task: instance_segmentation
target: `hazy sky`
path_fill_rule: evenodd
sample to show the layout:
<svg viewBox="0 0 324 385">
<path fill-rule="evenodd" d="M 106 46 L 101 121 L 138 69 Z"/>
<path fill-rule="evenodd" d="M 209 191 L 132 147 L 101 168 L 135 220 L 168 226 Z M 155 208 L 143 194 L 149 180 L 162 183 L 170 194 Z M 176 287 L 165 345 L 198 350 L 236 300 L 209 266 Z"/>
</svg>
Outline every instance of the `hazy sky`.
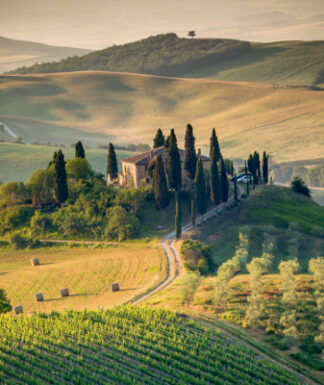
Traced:
<svg viewBox="0 0 324 385">
<path fill-rule="evenodd" d="M 235 38 L 258 41 L 288 40 L 295 39 L 312 40 L 324 40 L 324 0 L 159 0 L 4 0 L 0 0 L 0 36 L 41 42 L 50 44 L 95 49 L 136 40 L 158 33 L 175 32 L 180 36 L 185 36 L 188 30 L 195 29 L 198 37 L 216 37 Z"/>
</svg>

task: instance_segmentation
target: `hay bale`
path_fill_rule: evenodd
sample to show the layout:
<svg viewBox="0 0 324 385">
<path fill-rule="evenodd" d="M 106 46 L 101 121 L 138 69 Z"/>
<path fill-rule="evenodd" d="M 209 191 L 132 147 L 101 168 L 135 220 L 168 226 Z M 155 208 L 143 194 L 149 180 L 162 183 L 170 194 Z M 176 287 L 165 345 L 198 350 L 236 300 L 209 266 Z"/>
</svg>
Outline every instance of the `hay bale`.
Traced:
<svg viewBox="0 0 324 385">
<path fill-rule="evenodd" d="M 61 296 L 64 297 L 68 297 L 69 296 L 69 292 L 68 288 L 63 288 L 65 289 L 60 290 Z"/>
<path fill-rule="evenodd" d="M 23 307 L 20 305 L 16 306 L 15 305 L 14 310 L 16 315 L 22 314 L 23 312 Z"/>
<path fill-rule="evenodd" d="M 44 301 L 43 294 L 42 293 L 38 293 L 34 296 L 36 297 L 36 302 L 40 302 Z"/>
<path fill-rule="evenodd" d="M 119 283 L 112 283 L 112 291 L 115 292 L 119 291 L 120 290 L 119 285 Z"/>
<path fill-rule="evenodd" d="M 31 259 L 31 264 L 32 266 L 36 266 L 40 265 L 39 259 L 38 258 L 35 258 Z"/>
</svg>

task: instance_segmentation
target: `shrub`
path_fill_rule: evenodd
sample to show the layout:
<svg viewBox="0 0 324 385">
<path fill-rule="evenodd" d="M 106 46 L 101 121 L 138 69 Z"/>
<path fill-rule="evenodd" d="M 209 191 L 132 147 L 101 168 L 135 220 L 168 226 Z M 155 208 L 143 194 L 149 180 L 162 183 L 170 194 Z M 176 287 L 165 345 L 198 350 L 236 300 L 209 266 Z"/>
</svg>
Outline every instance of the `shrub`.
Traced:
<svg viewBox="0 0 324 385">
<path fill-rule="evenodd" d="M 198 270 L 202 274 L 208 274 L 214 267 L 212 259 L 212 255 L 210 247 L 198 241 L 186 240 L 182 243 L 180 252 L 184 260 L 184 266 L 189 270 L 193 271 Z"/>
<path fill-rule="evenodd" d="M 303 179 L 299 177 L 294 177 L 294 178 L 291 183 L 291 186 L 292 190 L 296 192 L 304 195 L 308 197 L 310 196 L 310 191 L 306 185 Z"/>
<path fill-rule="evenodd" d="M 2 289 L 0 289 L 0 314 L 10 312 L 12 309 L 10 302 L 6 296 L 6 294 L 4 290 Z"/>
<path fill-rule="evenodd" d="M 129 212 L 124 208 L 120 206 L 115 206 L 108 209 L 106 216 L 108 220 L 106 225 L 104 229 L 104 236 L 109 239 L 121 241 L 134 237 L 140 230 L 140 223 L 137 217 Z"/>
<path fill-rule="evenodd" d="M 40 242 L 37 240 L 33 240 L 32 238 L 25 235 L 18 231 L 14 232 L 9 235 L 9 242 L 11 246 L 15 249 L 19 249 L 30 248 L 37 246 Z"/>
<path fill-rule="evenodd" d="M 41 213 L 41 211 L 37 210 L 31 219 L 30 226 L 33 233 L 41 233 L 45 231 L 51 227 L 52 223 L 52 221 L 49 215 Z"/>
<path fill-rule="evenodd" d="M 319 227 L 314 227 L 311 232 L 312 234 L 313 235 L 317 237 L 323 238 L 324 236 L 324 228 L 322 227 L 317 226 Z"/>
<path fill-rule="evenodd" d="M 0 233 L 4 233 L 7 231 L 12 230 L 25 225 L 29 225 L 30 220 L 34 212 L 34 211 L 30 206 L 26 205 L 22 205 L 20 206 L 8 207 L 0 211 Z"/>
</svg>

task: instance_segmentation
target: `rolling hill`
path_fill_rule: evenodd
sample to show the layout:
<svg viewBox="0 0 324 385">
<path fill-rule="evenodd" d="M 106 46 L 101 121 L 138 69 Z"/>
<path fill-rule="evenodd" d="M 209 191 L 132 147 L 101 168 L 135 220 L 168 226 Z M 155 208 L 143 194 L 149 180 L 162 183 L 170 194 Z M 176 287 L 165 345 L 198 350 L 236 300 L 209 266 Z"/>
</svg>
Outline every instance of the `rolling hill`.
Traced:
<svg viewBox="0 0 324 385">
<path fill-rule="evenodd" d="M 81 133 L 97 135 L 104 135 L 116 143 L 151 143 L 157 127 L 167 130 L 175 127 L 181 146 L 185 127 L 188 122 L 193 124 L 198 145 L 207 153 L 212 127 L 216 128 L 225 156 L 246 158 L 251 151 L 256 150 L 269 152 L 277 162 L 321 158 L 324 141 L 323 133 L 324 101 L 324 92 L 300 88 L 277 88 L 264 84 L 219 81 L 211 79 L 183 79 L 133 74 L 93 71 L 32 75 L 9 75 L 0 77 L 0 119 L 27 141 L 38 140 L 44 142 L 71 144 L 81 137 Z M 70 130 L 79 130 L 72 135 Z"/>
<path fill-rule="evenodd" d="M 99 70 L 137 73 L 196 78 L 212 78 L 221 80 L 272 83 L 283 85 L 312 85 L 316 83 L 321 83 L 320 71 L 324 69 L 323 65 L 324 53 L 324 41 L 287 41 L 268 43 L 257 43 L 226 39 L 194 39 L 178 38 L 176 34 L 170 33 L 150 37 L 133 43 L 111 47 L 79 57 L 68 58 L 56 63 L 46 63 L 25 68 L 19 68 L 13 72 L 22 74 L 62 72 L 92 70 Z"/>
<path fill-rule="evenodd" d="M 60 60 L 68 57 L 84 55 L 90 52 L 90 50 L 68 47 L 52 46 L 44 44 L 26 41 L 16 40 L 3 37 L 0 37 L 0 73 L 13 70 L 19 67 L 30 66 L 36 63 L 40 63 Z"/>
</svg>

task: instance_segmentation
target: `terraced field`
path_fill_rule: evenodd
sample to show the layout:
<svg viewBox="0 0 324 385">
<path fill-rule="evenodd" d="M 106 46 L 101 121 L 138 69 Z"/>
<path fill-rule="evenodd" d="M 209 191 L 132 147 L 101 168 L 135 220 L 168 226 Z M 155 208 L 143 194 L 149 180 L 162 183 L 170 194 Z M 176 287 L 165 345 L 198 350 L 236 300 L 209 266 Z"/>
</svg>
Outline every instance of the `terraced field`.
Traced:
<svg viewBox="0 0 324 385">
<path fill-rule="evenodd" d="M 248 385 L 301 385 L 305 383 L 301 378 L 257 354 L 256 352 L 233 341 L 226 335 L 214 329 L 209 329 L 191 320 L 177 316 L 174 312 L 150 309 L 145 307 L 128 307 L 124 306 L 105 311 L 93 312 L 77 312 L 53 313 L 49 315 L 35 314 L 31 316 L 7 317 L 0 317 L 0 382 L 7 384 L 123 384 L 131 385 L 142 384 L 195 385 L 210 384 L 225 385 L 237 384 Z"/>
</svg>

